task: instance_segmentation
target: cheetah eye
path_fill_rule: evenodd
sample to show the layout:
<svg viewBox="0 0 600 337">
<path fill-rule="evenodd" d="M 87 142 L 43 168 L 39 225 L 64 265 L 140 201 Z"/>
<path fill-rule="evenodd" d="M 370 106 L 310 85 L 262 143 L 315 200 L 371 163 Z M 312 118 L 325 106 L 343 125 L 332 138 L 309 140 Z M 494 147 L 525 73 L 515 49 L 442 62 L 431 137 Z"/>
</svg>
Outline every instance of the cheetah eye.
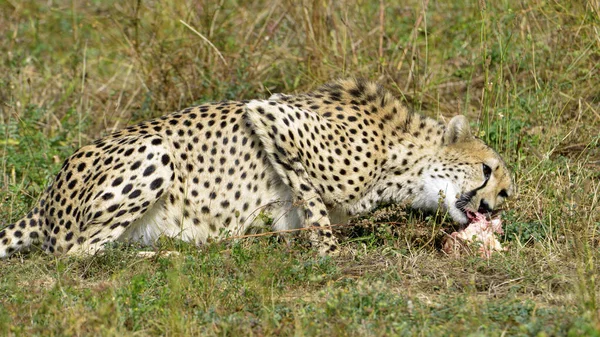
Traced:
<svg viewBox="0 0 600 337">
<path fill-rule="evenodd" d="M 483 166 L 483 173 L 486 180 L 488 180 L 490 178 L 492 171 L 492 170 L 488 165 L 484 164 L 482 164 Z"/>
<path fill-rule="evenodd" d="M 508 198 L 508 194 L 506 190 L 504 188 L 503 191 L 502 189 L 498 195 L 503 198 Z"/>
</svg>

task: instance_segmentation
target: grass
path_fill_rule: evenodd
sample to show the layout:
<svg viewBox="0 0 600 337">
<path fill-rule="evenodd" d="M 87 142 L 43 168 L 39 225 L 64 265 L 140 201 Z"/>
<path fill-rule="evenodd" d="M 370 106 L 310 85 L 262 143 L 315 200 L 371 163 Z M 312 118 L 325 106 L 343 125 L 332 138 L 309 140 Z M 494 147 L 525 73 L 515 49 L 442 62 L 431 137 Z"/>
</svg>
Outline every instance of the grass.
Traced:
<svg viewBox="0 0 600 337">
<path fill-rule="evenodd" d="M 485 261 L 475 256 L 448 259 L 439 251 L 440 223 L 437 219 L 390 207 L 365 217 L 357 228 L 342 230 L 344 255 L 339 258 L 319 258 L 301 238 L 263 237 L 209 244 L 199 248 L 164 239 L 158 249 L 175 250 L 179 255 L 141 259 L 135 247 L 113 247 L 100 257 L 50 257 L 39 253 L 0 262 L 0 335 L 408 335 L 538 335 L 600 335 L 599 271 L 600 187 L 600 6 L 597 1 L 383 1 L 223 1 L 198 4 L 192 1 L 0 1 L 0 72 L 0 160 L 0 215 L 5 226 L 26 212 L 68 155 L 78 147 L 126 125 L 195 104 L 215 100 L 266 97 L 273 92 L 302 92 L 336 77 L 353 76 L 378 80 L 396 93 L 412 109 L 441 120 L 460 113 L 468 116 L 481 137 L 499 151 L 514 171 L 519 193 L 507 206 L 503 244 L 510 249 Z"/>
</svg>

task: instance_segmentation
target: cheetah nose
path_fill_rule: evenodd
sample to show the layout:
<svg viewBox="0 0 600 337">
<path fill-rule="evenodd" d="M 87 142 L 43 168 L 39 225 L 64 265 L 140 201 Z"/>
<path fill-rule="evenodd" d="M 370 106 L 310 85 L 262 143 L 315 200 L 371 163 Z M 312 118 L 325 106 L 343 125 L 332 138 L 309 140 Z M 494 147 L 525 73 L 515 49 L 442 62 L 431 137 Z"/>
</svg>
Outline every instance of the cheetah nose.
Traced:
<svg viewBox="0 0 600 337">
<path fill-rule="evenodd" d="M 480 213 L 488 213 L 492 211 L 492 209 L 489 205 L 485 200 L 481 200 L 480 203 L 478 211 Z"/>
</svg>

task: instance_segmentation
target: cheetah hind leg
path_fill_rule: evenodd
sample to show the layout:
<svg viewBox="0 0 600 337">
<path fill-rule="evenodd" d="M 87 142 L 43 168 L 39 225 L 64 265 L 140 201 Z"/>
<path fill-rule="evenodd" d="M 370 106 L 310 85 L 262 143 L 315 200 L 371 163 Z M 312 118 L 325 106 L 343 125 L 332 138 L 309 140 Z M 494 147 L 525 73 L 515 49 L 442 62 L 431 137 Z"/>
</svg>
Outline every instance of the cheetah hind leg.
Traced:
<svg viewBox="0 0 600 337">
<path fill-rule="evenodd" d="M 137 150 L 128 158 L 128 164 L 125 170 L 111 171 L 111 167 L 105 170 L 109 177 L 100 183 L 92 181 L 89 193 L 93 195 L 93 199 L 81 214 L 82 221 L 77 234 L 67 243 L 65 237 L 57 242 L 55 252 L 65 251 L 71 255 L 94 254 L 104 249 L 104 245 L 118 240 L 132 224 L 139 226 L 145 225 L 135 222 L 147 214 L 160 214 L 160 212 L 150 212 L 156 207 L 163 207 L 163 203 L 158 201 L 167 194 L 174 178 L 174 166 L 169 153 L 158 137 L 141 140 L 133 144 Z M 42 248 L 48 249 L 53 243 L 49 237 Z M 141 148 L 145 148 L 144 152 L 136 151 Z M 102 170 L 102 166 L 95 169 Z"/>
</svg>

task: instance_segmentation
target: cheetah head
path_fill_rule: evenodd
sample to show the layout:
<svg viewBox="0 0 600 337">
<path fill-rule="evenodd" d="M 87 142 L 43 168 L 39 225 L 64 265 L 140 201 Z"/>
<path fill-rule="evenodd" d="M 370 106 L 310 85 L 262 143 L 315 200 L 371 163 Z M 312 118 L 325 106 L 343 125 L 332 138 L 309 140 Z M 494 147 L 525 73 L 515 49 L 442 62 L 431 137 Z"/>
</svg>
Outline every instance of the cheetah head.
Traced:
<svg viewBox="0 0 600 337">
<path fill-rule="evenodd" d="M 427 171 L 422 176 L 424 183 L 423 194 L 417 197 L 413 203 L 413 207 L 424 209 L 433 209 L 441 206 L 446 209 L 453 220 L 461 224 L 467 224 L 479 213 L 488 213 L 497 208 L 514 193 L 514 185 L 508 168 L 498 153 L 488 146 L 482 141 L 471 134 L 468 122 L 464 116 L 456 116 L 449 123 L 443 136 L 443 143 L 439 151 L 432 159 L 432 163 Z"/>
</svg>

